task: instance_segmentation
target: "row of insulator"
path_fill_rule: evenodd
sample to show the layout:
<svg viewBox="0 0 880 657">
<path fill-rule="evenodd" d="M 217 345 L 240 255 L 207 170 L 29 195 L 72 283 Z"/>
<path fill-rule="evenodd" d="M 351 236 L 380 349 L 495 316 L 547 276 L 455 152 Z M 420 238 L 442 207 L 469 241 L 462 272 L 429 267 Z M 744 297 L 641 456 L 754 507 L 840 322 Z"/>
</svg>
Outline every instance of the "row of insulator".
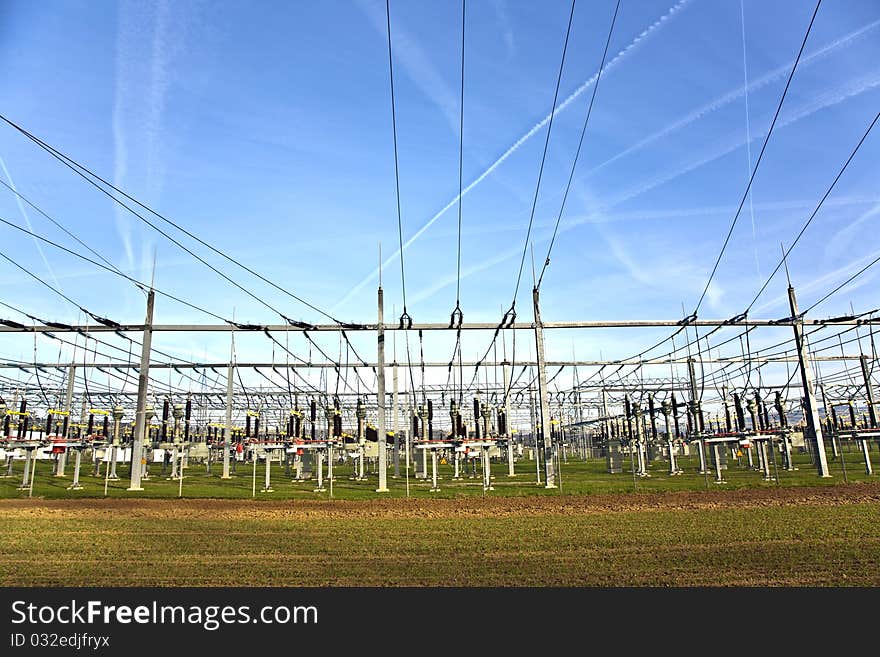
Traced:
<svg viewBox="0 0 880 657">
<path fill-rule="evenodd" d="M 161 439 L 163 442 L 167 441 L 168 435 L 168 426 L 170 422 L 170 412 L 171 408 L 170 401 L 165 399 L 163 405 L 161 428 Z M 192 407 L 191 399 L 187 399 L 184 416 L 184 440 L 189 441 L 190 437 L 190 423 Z"/>
</svg>

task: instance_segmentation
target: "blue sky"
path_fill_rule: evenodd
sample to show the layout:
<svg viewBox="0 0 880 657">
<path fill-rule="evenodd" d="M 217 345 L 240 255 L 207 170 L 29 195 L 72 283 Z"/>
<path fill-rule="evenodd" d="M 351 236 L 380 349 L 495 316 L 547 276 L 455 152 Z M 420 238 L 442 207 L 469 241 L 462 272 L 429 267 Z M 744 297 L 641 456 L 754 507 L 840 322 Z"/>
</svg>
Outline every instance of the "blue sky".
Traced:
<svg viewBox="0 0 880 657">
<path fill-rule="evenodd" d="M 374 0 L 311 2 L 5 2 L 0 7 L 1 112 L 251 267 L 346 321 L 374 321 L 378 248 L 382 244 L 387 317 L 401 309 L 384 3 Z M 623 0 L 578 168 L 541 291 L 544 320 L 677 318 L 696 304 L 741 196 L 814 7 L 804 0 Z M 467 321 L 497 321 L 511 301 L 531 207 L 570 4 L 556 1 L 470 0 L 467 15 L 461 303 Z M 789 244 L 880 106 L 880 5 L 872 0 L 824 1 L 737 228 L 701 310 L 702 317 L 730 317 L 742 311 L 779 259 L 780 242 Z M 457 232 L 460 3 L 400 1 L 391 2 L 404 241 L 408 307 L 415 321 L 445 321 L 454 306 Z M 156 286 L 240 321 L 274 324 L 278 318 L 103 197 L 7 126 L 0 128 L 1 177 L 129 274 L 148 281 L 156 250 Z M 873 133 L 794 252 L 789 266 L 803 309 L 878 255 L 880 136 Z M 582 2 L 577 5 L 532 235 L 538 266 L 545 257 L 615 2 Z M 92 311 L 120 322 L 143 321 L 143 295 L 131 284 L 3 227 L 0 249 Z M 668 330 L 559 333 L 549 337 L 549 357 L 624 358 L 657 341 Z M 45 319 L 74 322 L 78 311 L 3 261 L 0 265 L 0 298 Z M 877 268 L 813 311 L 818 317 L 877 307 Z M 286 315 L 316 322 L 323 318 L 198 247 L 197 251 Z M 161 335 L 155 343 L 187 358 L 224 359 L 229 347 L 225 336 Z M 71 239 L 0 188 L 0 217 L 71 246 Z M 776 277 L 751 314 L 762 318 L 787 316 L 784 276 Z M 159 298 L 156 322 L 215 322 L 195 311 Z M 238 357 L 268 360 L 272 346 L 264 337 L 242 336 Z M 33 358 L 33 339 L 8 337 L 0 357 Z M 448 361 L 454 336 L 430 336 L 425 357 Z M 528 259 L 516 307 L 522 319 L 531 316 L 531 271 Z M 481 354 L 491 336 L 469 336 L 464 358 Z M 770 328 L 755 336 L 754 346 L 790 337 Z M 373 356 L 374 337 L 353 337 L 363 356 Z M 57 343 L 39 343 L 41 357 L 58 358 Z M 308 346 L 294 335 L 290 345 L 305 355 Z M 338 338 L 323 338 L 325 347 L 338 353 Z"/>
</svg>

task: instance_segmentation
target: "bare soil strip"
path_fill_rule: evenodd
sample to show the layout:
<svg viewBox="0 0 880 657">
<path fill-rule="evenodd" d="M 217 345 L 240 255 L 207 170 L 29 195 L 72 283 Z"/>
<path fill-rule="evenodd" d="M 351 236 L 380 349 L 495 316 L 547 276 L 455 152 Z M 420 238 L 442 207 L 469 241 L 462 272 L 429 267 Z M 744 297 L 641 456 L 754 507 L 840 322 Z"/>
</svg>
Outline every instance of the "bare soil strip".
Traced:
<svg viewBox="0 0 880 657">
<path fill-rule="evenodd" d="M 880 484 L 850 484 L 831 486 L 748 489 L 729 491 L 678 491 L 674 492 L 577 496 L 498 497 L 425 500 L 387 499 L 365 500 L 317 500 L 273 502 L 267 501 L 201 499 L 166 500 L 146 499 L 82 499 L 74 500 L 0 499 L 0 519 L 35 517 L 96 518 L 104 514 L 110 517 L 151 517 L 200 518 L 222 520 L 269 518 L 323 518 L 346 517 L 409 518 L 498 517 L 547 514 L 576 515 L 600 513 L 770 507 L 798 504 L 831 505 L 880 502 Z"/>
<path fill-rule="evenodd" d="M 836 586 L 843 585 L 880 586 L 880 485 L 842 486 L 614 495 L 425 500 L 315 501 L 261 502 L 230 500 L 0 500 L 0 586 L 738 586 Z"/>
</svg>

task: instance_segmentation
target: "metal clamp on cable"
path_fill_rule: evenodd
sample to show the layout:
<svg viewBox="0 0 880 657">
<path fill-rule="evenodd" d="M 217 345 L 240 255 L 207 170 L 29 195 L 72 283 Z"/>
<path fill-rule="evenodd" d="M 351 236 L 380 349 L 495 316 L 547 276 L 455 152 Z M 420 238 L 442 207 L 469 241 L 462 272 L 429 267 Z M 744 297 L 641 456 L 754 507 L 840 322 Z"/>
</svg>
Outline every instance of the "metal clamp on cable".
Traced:
<svg viewBox="0 0 880 657">
<path fill-rule="evenodd" d="M 696 313 L 692 313 L 692 314 L 685 317 L 677 323 L 680 326 L 687 326 L 691 324 L 696 321 L 698 317 Z"/>
<path fill-rule="evenodd" d="M 0 319 L 0 324 L 8 327 L 17 329 L 22 330 L 27 330 L 26 326 L 12 320 Z"/>
<path fill-rule="evenodd" d="M 455 309 L 451 312 L 450 320 L 449 329 L 460 329 L 462 325 L 463 321 L 463 313 L 460 308 L 459 304 L 457 302 Z"/>
<path fill-rule="evenodd" d="M 404 311 L 400 318 L 399 329 L 403 330 L 404 329 L 411 329 L 413 324 L 412 319 L 404 307 Z"/>
<path fill-rule="evenodd" d="M 734 324 L 742 321 L 746 320 L 748 316 L 747 311 L 742 313 L 722 322 L 726 325 Z"/>
<path fill-rule="evenodd" d="M 515 304 L 512 304 L 509 310 L 505 312 L 503 317 L 499 326 L 501 328 L 512 328 L 516 319 Z"/>
<path fill-rule="evenodd" d="M 783 318 L 775 320 L 770 320 L 768 324 L 774 325 L 787 324 L 791 324 L 796 322 L 802 320 L 804 313 L 800 313 L 795 316 L 790 316 Z"/>
<path fill-rule="evenodd" d="M 845 315 L 841 316 L 835 317 L 819 320 L 821 324 L 833 323 L 845 321 L 851 321 L 857 318 L 853 315 Z"/>
<path fill-rule="evenodd" d="M 80 310 L 87 314 L 89 316 L 95 321 L 103 325 L 116 329 L 122 328 L 121 324 L 107 318 L 102 317 L 95 314 L 81 307 Z"/>
</svg>

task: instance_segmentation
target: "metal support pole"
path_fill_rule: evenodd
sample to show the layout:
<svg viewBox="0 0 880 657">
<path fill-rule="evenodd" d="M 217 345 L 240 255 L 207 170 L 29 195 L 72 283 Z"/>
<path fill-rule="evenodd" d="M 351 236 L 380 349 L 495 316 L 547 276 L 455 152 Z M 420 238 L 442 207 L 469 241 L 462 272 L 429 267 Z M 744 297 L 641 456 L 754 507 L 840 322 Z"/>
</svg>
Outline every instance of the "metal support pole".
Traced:
<svg viewBox="0 0 880 657">
<path fill-rule="evenodd" d="M 30 475 L 31 465 L 31 458 L 36 449 L 26 449 L 26 456 L 24 466 L 24 470 L 22 482 L 21 486 L 17 489 L 22 490 L 27 490 L 29 486 Z"/>
<path fill-rule="evenodd" d="M 863 455 L 865 465 L 866 475 L 872 475 L 873 471 L 871 459 L 868 446 L 868 440 L 859 440 Z"/>
<path fill-rule="evenodd" d="M 76 365 L 72 364 L 68 369 L 68 377 L 64 411 L 66 411 L 68 420 L 71 418 L 71 414 Z M 65 451 L 59 454 L 55 476 L 61 477 L 65 477 L 66 455 L 66 448 Z M 64 432 L 62 437 L 65 441 L 69 440 L 70 430 L 70 421 L 64 423 Z"/>
<path fill-rule="evenodd" d="M 327 447 L 327 479 L 329 484 L 332 498 L 333 474 L 333 446 L 331 442 L 328 442 Z"/>
<path fill-rule="evenodd" d="M 638 462 L 638 469 L 637 473 L 639 477 L 643 477 L 647 476 L 646 467 L 646 462 L 643 447 L 643 425 L 642 420 L 643 416 L 640 406 L 634 403 L 632 413 L 634 417 L 635 433 L 635 444 L 637 452 Z"/>
<path fill-rule="evenodd" d="M 723 479 L 720 459 L 719 448 L 719 443 L 713 443 L 713 453 L 715 465 L 715 483 L 725 483 Z"/>
<path fill-rule="evenodd" d="M 271 471 L 270 467 L 271 459 L 271 450 L 266 449 L 265 452 L 265 478 L 264 489 L 260 492 L 273 492 L 273 489 L 271 487 Z"/>
<path fill-rule="evenodd" d="M 436 449 L 431 449 L 432 457 L 432 488 L 429 490 L 432 492 L 436 492 L 440 490 L 438 485 L 437 466 L 437 453 Z"/>
<path fill-rule="evenodd" d="M 700 420 L 699 400 L 696 381 L 695 370 L 695 361 L 691 356 L 687 362 L 689 379 L 690 397 L 689 407 L 691 412 L 692 419 L 692 427 L 698 438 L 697 443 L 700 461 L 700 474 L 707 474 L 707 468 L 704 442 L 700 436 L 702 431 Z"/>
<path fill-rule="evenodd" d="M 483 489 L 485 491 L 490 491 L 495 489 L 491 484 L 491 464 L 489 454 L 489 447 L 485 445 L 482 449 Z"/>
<path fill-rule="evenodd" d="M 394 461 L 394 478 L 400 477 L 400 449 L 399 424 L 399 401 L 398 397 L 399 393 L 398 382 L 398 365 L 395 358 L 395 362 L 392 365 L 393 392 L 392 397 L 392 429 L 394 436 L 393 461 Z"/>
<path fill-rule="evenodd" d="M 227 386 L 226 411 L 223 440 L 223 469 L 221 479 L 230 479 L 230 455 L 232 428 L 233 383 L 234 377 L 234 365 L 232 351 L 231 347 L 230 358 L 227 373 Z"/>
<path fill-rule="evenodd" d="M 772 445 L 769 445 L 769 440 L 760 440 L 760 448 L 763 465 L 763 479 L 768 481 L 772 479 L 772 476 L 770 471 L 769 456 L 768 449 L 772 449 Z"/>
<path fill-rule="evenodd" d="M 803 335 L 803 318 L 799 316 L 796 296 L 793 287 L 789 286 L 788 292 L 791 314 L 794 321 L 792 325 L 798 354 L 798 358 L 804 392 L 805 410 L 805 415 L 807 423 L 807 439 L 814 438 L 817 456 L 817 469 L 820 477 L 830 477 L 821 425 L 818 415 L 811 369 L 808 355 Z"/>
<path fill-rule="evenodd" d="M 132 464 L 129 491 L 138 491 L 143 490 L 141 485 L 142 471 L 140 464 L 144 442 L 147 435 L 145 413 L 148 388 L 154 302 L 155 296 L 154 290 L 150 289 L 147 298 L 147 308 L 142 341 L 142 349 L 139 372 L 137 401 L 135 425 L 135 430 L 132 442 Z"/>
<path fill-rule="evenodd" d="M 543 437 L 545 457 L 544 463 L 545 471 L 545 488 L 551 489 L 556 487 L 555 456 L 553 443 L 550 430 L 549 392 L 547 386 L 544 346 L 543 327 L 541 320 L 539 304 L 539 291 L 537 287 L 533 289 L 533 304 L 538 375 L 540 406 L 540 430 Z"/>
<path fill-rule="evenodd" d="M 670 476 L 681 474 L 677 467 L 676 463 L 673 439 L 670 423 L 670 415 L 672 411 L 671 402 L 667 399 L 662 402 L 661 407 L 661 411 L 664 417 L 665 429 L 669 461 L 669 472 Z"/>
<path fill-rule="evenodd" d="M 864 354 L 860 356 L 860 363 L 865 387 L 868 410 L 868 414 L 871 428 L 876 428 L 878 427 L 874 396 L 868 364 L 868 357 Z"/>
<path fill-rule="evenodd" d="M 834 426 L 834 418 L 836 417 L 833 408 L 829 409 L 828 401 L 824 383 L 819 383 L 818 387 L 821 393 L 826 422 L 832 424 L 829 426 Z M 842 447 L 839 441 L 831 440 L 832 450 L 832 454 L 835 459 L 838 455 L 838 452 Z M 805 433 L 805 443 L 809 442 Z"/>
<path fill-rule="evenodd" d="M 386 424 L 385 373 L 385 351 L 383 290 L 380 284 L 378 291 L 378 305 L 377 368 L 377 388 L 378 414 L 377 421 L 378 443 L 378 487 L 375 492 L 388 492 L 387 481 Z M 360 475 L 363 479 L 363 443 L 360 447 Z"/>
<path fill-rule="evenodd" d="M 503 375 L 503 382 L 505 393 L 503 404 L 504 402 L 505 433 L 507 438 L 508 477 L 516 477 L 515 470 L 510 407 L 509 389 L 510 369 L 509 363 L 505 360 L 502 367 Z"/>
<path fill-rule="evenodd" d="M 324 457 L 323 450 L 317 448 L 316 453 L 316 457 L 315 461 L 317 466 L 317 486 L 314 490 L 314 492 L 324 492 L 325 489 L 323 485 L 323 459 Z"/>
<path fill-rule="evenodd" d="M 71 486 L 68 487 L 69 490 L 79 490 L 83 488 L 79 483 L 81 465 L 81 448 L 77 448 L 75 451 L 75 460 L 73 480 Z"/>
<path fill-rule="evenodd" d="M 541 485 L 540 462 L 540 454 L 538 449 L 537 436 L 537 417 L 533 389 L 530 385 L 529 390 L 529 402 L 531 426 L 532 447 L 536 468 L 537 485 Z"/>
</svg>

